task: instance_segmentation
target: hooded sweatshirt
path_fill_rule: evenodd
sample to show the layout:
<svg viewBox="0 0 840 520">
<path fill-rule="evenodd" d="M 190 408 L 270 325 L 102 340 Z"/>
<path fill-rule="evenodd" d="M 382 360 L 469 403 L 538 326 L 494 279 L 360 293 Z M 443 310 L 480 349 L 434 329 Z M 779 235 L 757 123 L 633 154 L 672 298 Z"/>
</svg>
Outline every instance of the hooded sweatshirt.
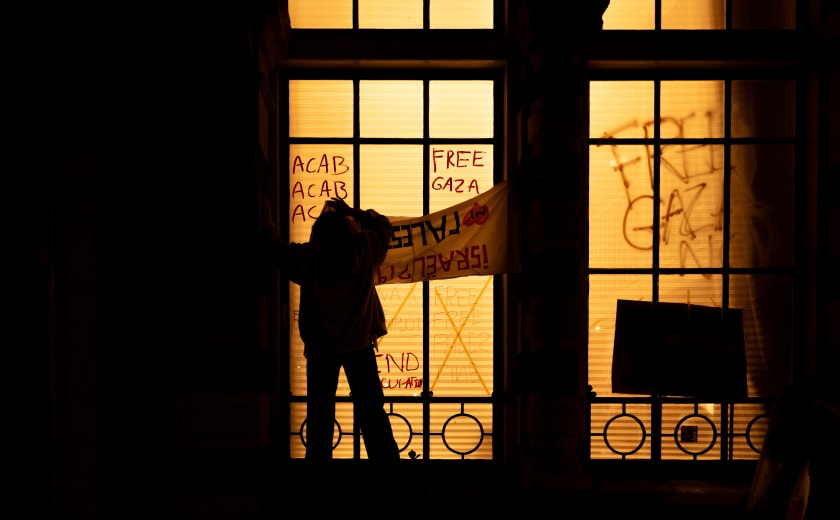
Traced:
<svg viewBox="0 0 840 520">
<path fill-rule="evenodd" d="M 289 279 L 300 286 L 301 293 L 298 320 L 299 331 L 304 344 L 304 355 L 336 355 L 376 345 L 376 340 L 387 333 L 385 317 L 375 286 L 374 278 L 376 270 L 385 260 L 393 228 L 386 217 L 371 209 L 364 211 L 354 209 L 352 215 L 362 228 L 357 232 L 350 231 L 350 225 L 346 224 L 346 236 L 334 226 L 338 213 L 324 214 L 318 219 L 325 219 L 322 226 L 316 221 L 308 243 L 291 243 L 281 250 L 281 266 L 286 268 Z M 332 233 L 325 232 L 327 220 L 331 220 Z M 337 232 L 343 236 L 333 236 Z"/>
</svg>

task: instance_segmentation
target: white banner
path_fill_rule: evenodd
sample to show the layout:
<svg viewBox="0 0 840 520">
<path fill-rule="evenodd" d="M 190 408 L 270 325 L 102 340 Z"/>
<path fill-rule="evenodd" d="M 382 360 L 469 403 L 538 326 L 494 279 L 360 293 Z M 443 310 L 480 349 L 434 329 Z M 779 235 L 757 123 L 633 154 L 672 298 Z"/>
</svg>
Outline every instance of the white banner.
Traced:
<svg viewBox="0 0 840 520">
<path fill-rule="evenodd" d="M 488 275 L 519 272 L 518 253 L 518 225 L 510 204 L 510 192 L 507 182 L 502 182 L 483 194 L 435 213 L 416 218 L 400 217 L 389 217 L 393 226 L 392 239 L 386 259 L 378 271 L 376 279 L 377 284 L 402 283 L 444 279 L 475 275 Z"/>
</svg>

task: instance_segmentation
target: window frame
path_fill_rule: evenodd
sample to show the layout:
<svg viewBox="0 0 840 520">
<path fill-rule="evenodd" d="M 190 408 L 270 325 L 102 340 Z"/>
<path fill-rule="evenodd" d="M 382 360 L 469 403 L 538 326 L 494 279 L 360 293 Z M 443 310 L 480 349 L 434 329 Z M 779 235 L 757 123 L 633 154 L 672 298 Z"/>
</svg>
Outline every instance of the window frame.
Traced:
<svg viewBox="0 0 840 520">
<path fill-rule="evenodd" d="M 280 70 L 275 79 L 279 123 L 277 157 L 278 180 L 274 196 L 279 215 L 287 215 L 289 210 L 288 171 L 290 145 L 316 141 L 323 142 L 331 139 L 290 138 L 288 134 L 288 81 L 294 79 L 389 80 L 421 80 L 425 82 L 424 95 L 428 95 L 428 80 L 492 80 L 494 84 L 494 136 L 490 138 L 471 139 L 431 138 L 425 136 L 414 139 L 348 138 L 340 141 L 352 141 L 357 154 L 360 143 L 371 144 L 407 142 L 428 147 L 437 142 L 450 143 L 484 141 L 494 146 L 493 183 L 497 184 L 505 178 L 506 168 L 504 95 L 505 71 L 499 60 L 469 62 L 469 66 L 459 60 L 458 64 L 437 61 L 420 64 L 404 60 L 398 62 L 330 60 L 326 62 L 303 60 L 297 60 Z M 444 431 L 430 431 L 429 409 L 433 404 L 458 403 L 463 414 L 465 406 L 484 403 L 491 405 L 492 424 L 480 426 L 483 436 L 481 444 L 492 441 L 492 461 L 501 461 L 503 450 L 503 432 L 502 389 L 504 364 L 502 360 L 505 339 L 504 322 L 504 275 L 493 275 L 493 346 L 493 391 L 489 397 L 454 396 L 436 397 L 425 392 L 420 397 L 390 396 L 386 395 L 386 410 L 396 403 L 419 403 L 423 408 L 423 425 L 412 424 L 412 437 L 422 436 L 423 449 L 418 458 L 428 458 L 430 438 L 443 435 Z M 306 397 L 289 395 L 281 405 L 278 443 L 288 449 L 293 436 L 303 434 L 291 424 L 291 406 L 295 403 L 305 403 Z M 278 300 L 282 309 L 278 318 L 280 351 L 288 353 L 289 323 L 289 285 L 280 283 L 278 287 Z M 424 317 L 424 353 L 428 354 L 429 342 L 428 316 L 430 307 L 429 282 L 422 282 Z M 281 388 L 290 388 L 289 356 L 280 354 L 278 362 L 278 379 Z M 361 458 L 362 441 L 359 431 L 355 428 L 352 434 L 354 460 Z M 429 170 L 427 166 L 424 170 L 423 212 L 428 214 L 429 186 Z M 288 227 L 280 225 L 281 236 L 287 239 Z M 336 403 L 349 402 L 349 397 L 337 396 Z M 358 168 L 354 173 L 354 183 L 359 181 Z M 461 459 L 469 459 L 470 453 L 460 454 Z M 424 380 L 424 391 L 429 385 L 427 376 Z M 430 159 L 424 153 L 424 165 Z M 412 457 L 409 453 L 403 452 L 402 457 Z M 423 107 L 428 108 L 428 96 Z"/>
<path fill-rule="evenodd" d="M 807 109 L 806 94 L 808 90 L 807 65 L 801 58 L 805 45 L 800 32 L 789 30 L 759 31 L 706 30 L 702 31 L 653 31 L 604 30 L 593 43 L 587 71 L 589 81 L 634 80 L 646 81 L 776 79 L 793 80 L 796 85 L 796 120 L 794 137 L 788 140 L 794 147 L 794 263 L 791 268 L 732 268 L 727 265 L 706 271 L 729 274 L 752 273 L 790 275 L 793 284 L 792 338 L 804 337 L 807 324 L 804 314 L 806 284 L 804 255 L 807 192 Z M 736 460 L 731 458 L 731 442 L 745 432 L 734 431 L 731 423 L 735 404 L 756 404 L 764 407 L 765 412 L 755 416 L 748 426 L 748 430 L 769 417 L 771 405 L 775 396 L 760 396 L 734 402 L 722 402 L 718 437 L 711 447 L 720 453 L 719 461 L 689 460 L 689 464 L 709 466 L 725 464 L 727 468 L 742 467 L 748 472 L 754 468 L 755 460 Z M 642 441 L 652 443 L 650 460 L 632 460 L 619 456 L 614 459 L 591 459 L 591 442 L 586 443 L 586 458 L 593 467 L 604 467 L 616 471 L 617 467 L 656 468 L 662 465 L 679 466 L 686 462 L 675 460 L 661 460 L 662 439 L 677 433 L 663 431 L 659 426 Z M 652 407 L 650 422 L 655 425 L 661 418 L 661 407 L 670 403 L 698 404 L 707 401 L 687 398 L 639 397 L 600 397 L 591 392 L 587 399 L 587 432 L 591 438 L 600 433 L 592 430 L 591 407 L 597 402 L 625 407 L 629 403 L 643 403 Z M 804 366 L 804 352 L 790 345 L 792 359 L 790 378 L 793 382 L 801 376 Z M 653 270 L 590 268 L 587 260 L 586 276 L 588 281 L 592 274 L 649 271 Z M 737 142 L 752 142 L 757 140 L 732 138 L 727 134 L 724 138 L 712 140 L 730 146 Z M 761 447 L 759 441 L 753 448 L 757 460 Z M 660 274 L 679 271 L 671 269 L 656 269 Z M 599 140 L 587 139 L 588 146 Z M 727 104 L 725 109 L 728 113 L 732 108 Z"/>
</svg>

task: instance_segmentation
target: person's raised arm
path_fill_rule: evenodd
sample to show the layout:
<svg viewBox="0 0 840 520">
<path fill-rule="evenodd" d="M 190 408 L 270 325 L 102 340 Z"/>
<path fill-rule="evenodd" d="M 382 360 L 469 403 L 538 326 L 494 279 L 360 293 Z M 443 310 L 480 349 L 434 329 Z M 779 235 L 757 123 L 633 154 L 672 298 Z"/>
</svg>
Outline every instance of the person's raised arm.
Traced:
<svg viewBox="0 0 840 520">
<path fill-rule="evenodd" d="M 361 232 L 367 236 L 372 249 L 373 256 L 376 260 L 377 266 L 384 261 L 392 235 L 392 226 L 389 219 L 385 216 L 372 209 L 366 210 L 356 210 L 354 215 L 361 227 Z"/>
</svg>

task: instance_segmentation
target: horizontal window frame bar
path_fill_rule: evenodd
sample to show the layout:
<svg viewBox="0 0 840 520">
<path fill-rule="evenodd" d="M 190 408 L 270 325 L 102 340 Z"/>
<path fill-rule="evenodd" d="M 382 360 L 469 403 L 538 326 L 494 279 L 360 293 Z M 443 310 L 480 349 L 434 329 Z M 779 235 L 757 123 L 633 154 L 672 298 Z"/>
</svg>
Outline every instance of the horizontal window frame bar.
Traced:
<svg viewBox="0 0 840 520">
<path fill-rule="evenodd" d="M 289 144 L 347 144 L 374 145 L 378 144 L 389 145 L 433 145 L 437 144 L 444 145 L 496 145 L 498 140 L 494 138 L 472 138 L 468 139 L 462 138 L 368 138 L 361 137 L 357 138 L 348 137 L 335 138 L 299 137 L 288 137 Z"/>
<path fill-rule="evenodd" d="M 712 63 L 763 62 L 774 67 L 795 65 L 810 57 L 816 58 L 819 54 L 819 47 L 804 31 L 789 30 L 602 30 L 593 37 L 587 54 L 590 68 L 598 68 L 621 63 L 658 61 L 684 65 L 707 65 Z"/>
<path fill-rule="evenodd" d="M 667 404 L 758 404 L 771 405 L 777 400 L 771 397 L 750 397 L 729 399 L 713 398 L 683 397 L 657 396 L 641 396 L 637 397 L 615 396 L 592 396 L 590 393 L 587 398 L 590 403 L 607 404 L 654 404 L 658 403 Z"/>
<path fill-rule="evenodd" d="M 628 274 L 651 275 L 657 274 L 674 275 L 709 274 L 725 274 L 730 275 L 747 274 L 770 275 L 787 275 L 794 276 L 797 272 L 796 268 L 792 267 L 765 267 L 745 268 L 741 267 L 691 268 L 622 268 L 586 267 L 587 274 L 606 275 L 623 275 Z"/>
<path fill-rule="evenodd" d="M 783 145 L 794 145 L 799 143 L 800 139 L 793 137 L 756 137 L 734 138 L 729 137 L 709 138 L 616 138 L 605 138 L 590 138 L 587 142 L 591 145 L 599 146 L 604 145 L 637 145 L 676 144 L 722 145 L 776 144 Z"/>
<path fill-rule="evenodd" d="M 343 60 L 334 64 L 321 61 L 316 66 L 288 67 L 283 70 L 281 77 L 282 81 L 299 80 L 345 80 L 349 81 L 360 80 L 412 80 L 423 81 L 480 80 L 497 81 L 503 79 L 503 68 L 493 61 L 492 66 L 487 66 L 487 62 L 480 62 L 485 66 L 477 66 L 465 69 L 449 67 L 435 67 L 430 64 L 420 66 L 410 63 L 399 64 L 388 61 L 388 67 L 367 66 L 366 63 L 356 62 L 349 64 Z"/>
<path fill-rule="evenodd" d="M 492 29 L 381 29 L 291 29 L 287 58 L 292 62 L 299 61 L 302 66 L 309 60 L 319 60 L 326 57 L 335 60 L 355 60 L 420 61 L 437 60 L 441 62 L 474 61 L 503 61 L 509 58 L 510 46 L 502 30 Z"/>
<path fill-rule="evenodd" d="M 502 402 L 502 399 L 494 396 L 479 397 L 457 396 L 442 396 L 438 397 L 432 396 L 385 396 L 385 403 L 424 403 L 445 404 L 449 403 L 460 404 L 490 404 Z M 289 401 L 297 403 L 308 402 L 308 396 L 300 395 L 289 395 Z M 352 402 L 353 398 L 350 396 L 335 396 L 335 402 Z"/>
</svg>

